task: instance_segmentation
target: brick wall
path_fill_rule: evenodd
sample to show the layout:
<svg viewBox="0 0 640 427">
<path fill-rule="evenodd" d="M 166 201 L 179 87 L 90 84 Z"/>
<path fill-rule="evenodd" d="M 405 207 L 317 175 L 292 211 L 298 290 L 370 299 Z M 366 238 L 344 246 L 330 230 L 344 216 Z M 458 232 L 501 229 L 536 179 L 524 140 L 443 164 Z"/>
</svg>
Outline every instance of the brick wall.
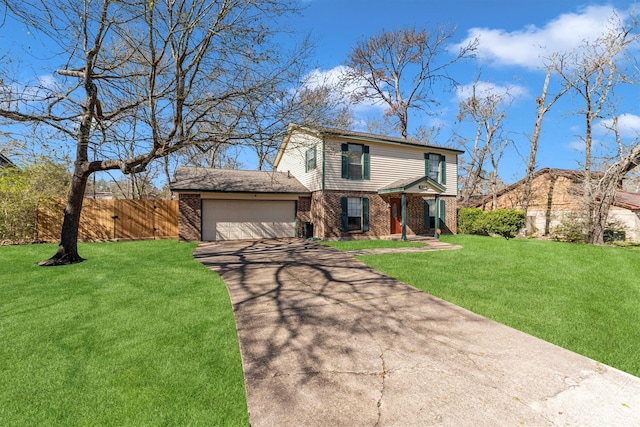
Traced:
<svg viewBox="0 0 640 427">
<path fill-rule="evenodd" d="M 445 200 L 445 227 L 442 228 L 442 234 L 457 234 L 457 202 L 455 197 L 451 196 L 441 196 L 441 200 Z"/>
<path fill-rule="evenodd" d="M 201 210 L 201 199 L 199 194 L 181 194 L 179 196 L 179 222 L 178 220 L 179 236 L 180 240 L 189 241 L 199 241 L 201 238 L 201 219 L 202 215 Z"/>
<path fill-rule="evenodd" d="M 311 221 L 314 225 L 314 236 L 324 238 L 370 238 L 390 235 L 390 210 L 389 206 L 391 195 L 381 195 L 371 192 L 323 191 L 313 192 L 311 200 Z M 342 231 L 341 218 L 341 201 L 342 197 L 367 197 L 369 201 L 369 231 L 348 232 Z M 425 228 L 424 213 L 424 198 L 420 195 L 407 194 L 407 214 L 406 229 L 407 235 L 431 234 L 435 231 Z M 456 225 L 457 221 L 456 202 L 455 197 L 442 197 L 446 205 L 446 226 L 441 229 L 443 233 L 455 233 L 457 229 Z"/>
<path fill-rule="evenodd" d="M 297 213 L 296 211 L 297 219 L 297 237 L 303 237 L 303 224 L 306 222 L 312 222 L 311 213 L 311 197 L 299 197 L 297 204 Z"/>
</svg>

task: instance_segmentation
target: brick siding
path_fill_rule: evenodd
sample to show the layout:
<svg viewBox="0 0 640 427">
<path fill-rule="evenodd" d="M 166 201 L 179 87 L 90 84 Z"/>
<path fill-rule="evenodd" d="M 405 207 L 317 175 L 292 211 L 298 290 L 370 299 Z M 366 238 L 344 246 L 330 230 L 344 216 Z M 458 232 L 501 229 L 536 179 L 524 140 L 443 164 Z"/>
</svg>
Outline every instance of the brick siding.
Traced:
<svg viewBox="0 0 640 427">
<path fill-rule="evenodd" d="M 374 192 L 326 191 L 317 191 L 312 194 L 311 202 L 310 219 L 314 226 L 314 236 L 322 238 L 370 238 L 390 235 L 390 211 L 389 204 L 391 198 L 400 198 L 400 195 L 380 195 Z M 342 197 L 367 197 L 369 201 L 369 230 L 365 232 L 361 231 L 346 232 L 342 231 L 341 216 L 341 201 Z M 424 217 L 424 198 L 420 195 L 407 194 L 407 212 L 406 229 L 407 235 L 432 234 L 435 230 L 426 228 Z M 442 233 L 455 233 L 457 229 L 456 225 L 457 221 L 456 202 L 455 197 L 444 197 L 440 200 L 445 200 L 446 224 L 442 229 Z"/>
<path fill-rule="evenodd" d="M 185 241 L 199 241 L 201 238 L 201 219 L 202 215 L 201 208 L 201 199 L 199 194 L 189 194 L 179 193 L 179 222 L 178 226 L 179 230 L 179 239 Z"/>
<path fill-rule="evenodd" d="M 390 209 L 388 205 L 391 198 L 399 198 L 401 195 L 380 195 L 374 192 L 320 191 L 316 191 L 309 197 L 301 197 L 298 201 L 297 222 L 297 237 L 303 237 L 303 224 L 310 221 L 313 225 L 314 237 L 325 238 L 360 238 L 364 239 L 390 235 Z M 179 239 L 185 241 L 199 241 L 201 237 L 202 209 L 200 194 L 188 194 L 180 193 L 179 198 Z M 365 232 L 360 231 L 348 232 L 342 231 L 341 216 L 341 201 L 342 197 L 367 197 L 369 201 L 369 230 Z M 424 219 L 424 201 L 421 195 L 407 194 L 407 214 L 406 229 L 407 235 L 428 234 L 433 234 L 434 230 L 425 228 Z M 457 214 L 455 197 L 444 197 L 440 200 L 445 200 L 446 218 L 446 223 L 442 230 L 444 234 L 457 233 Z"/>
<path fill-rule="evenodd" d="M 297 210 L 296 214 L 297 218 L 297 237 L 304 237 L 303 230 L 303 224 L 306 222 L 312 222 L 311 211 L 311 207 L 312 203 L 311 201 L 311 197 L 299 197 L 297 204 Z"/>
</svg>

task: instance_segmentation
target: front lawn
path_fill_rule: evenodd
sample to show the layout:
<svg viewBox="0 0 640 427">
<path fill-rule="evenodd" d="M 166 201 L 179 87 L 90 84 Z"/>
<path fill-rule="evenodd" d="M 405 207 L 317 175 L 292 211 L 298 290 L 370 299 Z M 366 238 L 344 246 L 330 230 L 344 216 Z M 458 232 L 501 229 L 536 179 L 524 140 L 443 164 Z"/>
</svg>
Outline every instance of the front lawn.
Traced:
<svg viewBox="0 0 640 427">
<path fill-rule="evenodd" d="M 61 267 L 38 267 L 33 263 L 47 258 L 55 252 L 55 245 L 0 247 L 0 426 L 49 425 L 208 425 L 248 425 L 248 419 L 241 361 L 231 304 L 224 284 L 219 277 L 194 260 L 191 254 L 196 245 L 172 241 L 147 241 L 141 242 L 80 244 L 80 255 L 89 259 L 83 263 Z"/>
<path fill-rule="evenodd" d="M 488 237 L 459 235 L 441 237 L 443 241 L 464 246 L 462 250 L 362 256 L 358 258 L 374 268 L 411 285 L 479 314 L 640 377 L 640 252 L 623 248 L 603 247 L 521 239 L 508 240 Z"/>
</svg>

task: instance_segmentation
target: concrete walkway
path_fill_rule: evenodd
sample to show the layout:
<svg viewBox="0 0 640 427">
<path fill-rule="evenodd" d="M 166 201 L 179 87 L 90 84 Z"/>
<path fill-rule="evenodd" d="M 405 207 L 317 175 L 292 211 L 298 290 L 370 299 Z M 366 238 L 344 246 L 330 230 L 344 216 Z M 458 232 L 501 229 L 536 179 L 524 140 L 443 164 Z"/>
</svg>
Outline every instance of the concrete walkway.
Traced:
<svg viewBox="0 0 640 427">
<path fill-rule="evenodd" d="M 273 240 L 257 242 L 202 243 L 193 254 L 198 260 L 220 274 L 228 287 L 233 305 L 241 350 L 251 426 L 261 426 L 636 426 L 640 425 L 640 379 L 479 316 L 374 271 L 345 253 L 310 242 Z"/>
</svg>

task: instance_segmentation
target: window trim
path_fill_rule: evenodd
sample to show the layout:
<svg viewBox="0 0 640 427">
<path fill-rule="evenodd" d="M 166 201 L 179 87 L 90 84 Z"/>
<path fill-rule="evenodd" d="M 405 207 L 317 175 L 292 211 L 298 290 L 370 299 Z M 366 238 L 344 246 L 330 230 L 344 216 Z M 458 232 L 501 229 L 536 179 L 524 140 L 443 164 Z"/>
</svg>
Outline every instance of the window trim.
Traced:
<svg viewBox="0 0 640 427">
<path fill-rule="evenodd" d="M 425 176 L 430 177 L 431 179 L 430 173 L 431 157 L 438 156 L 438 176 L 436 181 L 441 184 L 446 185 L 446 156 L 442 154 L 430 153 L 424 153 L 425 167 Z"/>
<path fill-rule="evenodd" d="M 341 230 L 344 232 L 353 233 L 357 233 L 369 231 L 369 197 L 341 197 Z M 358 229 L 349 230 L 349 214 L 348 210 L 349 204 L 349 199 L 356 199 L 360 201 L 360 228 Z"/>
<path fill-rule="evenodd" d="M 305 172 L 308 172 L 316 169 L 317 167 L 317 145 L 314 145 L 306 150 L 305 153 Z M 312 158 L 313 160 L 313 165 L 311 166 L 310 167 L 309 162 Z M 313 153 L 313 157 L 310 156 L 311 153 Z"/>
<path fill-rule="evenodd" d="M 368 145 L 355 143 L 342 143 L 341 145 L 342 171 L 341 178 L 353 180 L 370 180 L 370 149 Z M 361 177 L 349 177 L 350 159 L 349 145 L 362 147 L 361 162 Z"/>
</svg>

